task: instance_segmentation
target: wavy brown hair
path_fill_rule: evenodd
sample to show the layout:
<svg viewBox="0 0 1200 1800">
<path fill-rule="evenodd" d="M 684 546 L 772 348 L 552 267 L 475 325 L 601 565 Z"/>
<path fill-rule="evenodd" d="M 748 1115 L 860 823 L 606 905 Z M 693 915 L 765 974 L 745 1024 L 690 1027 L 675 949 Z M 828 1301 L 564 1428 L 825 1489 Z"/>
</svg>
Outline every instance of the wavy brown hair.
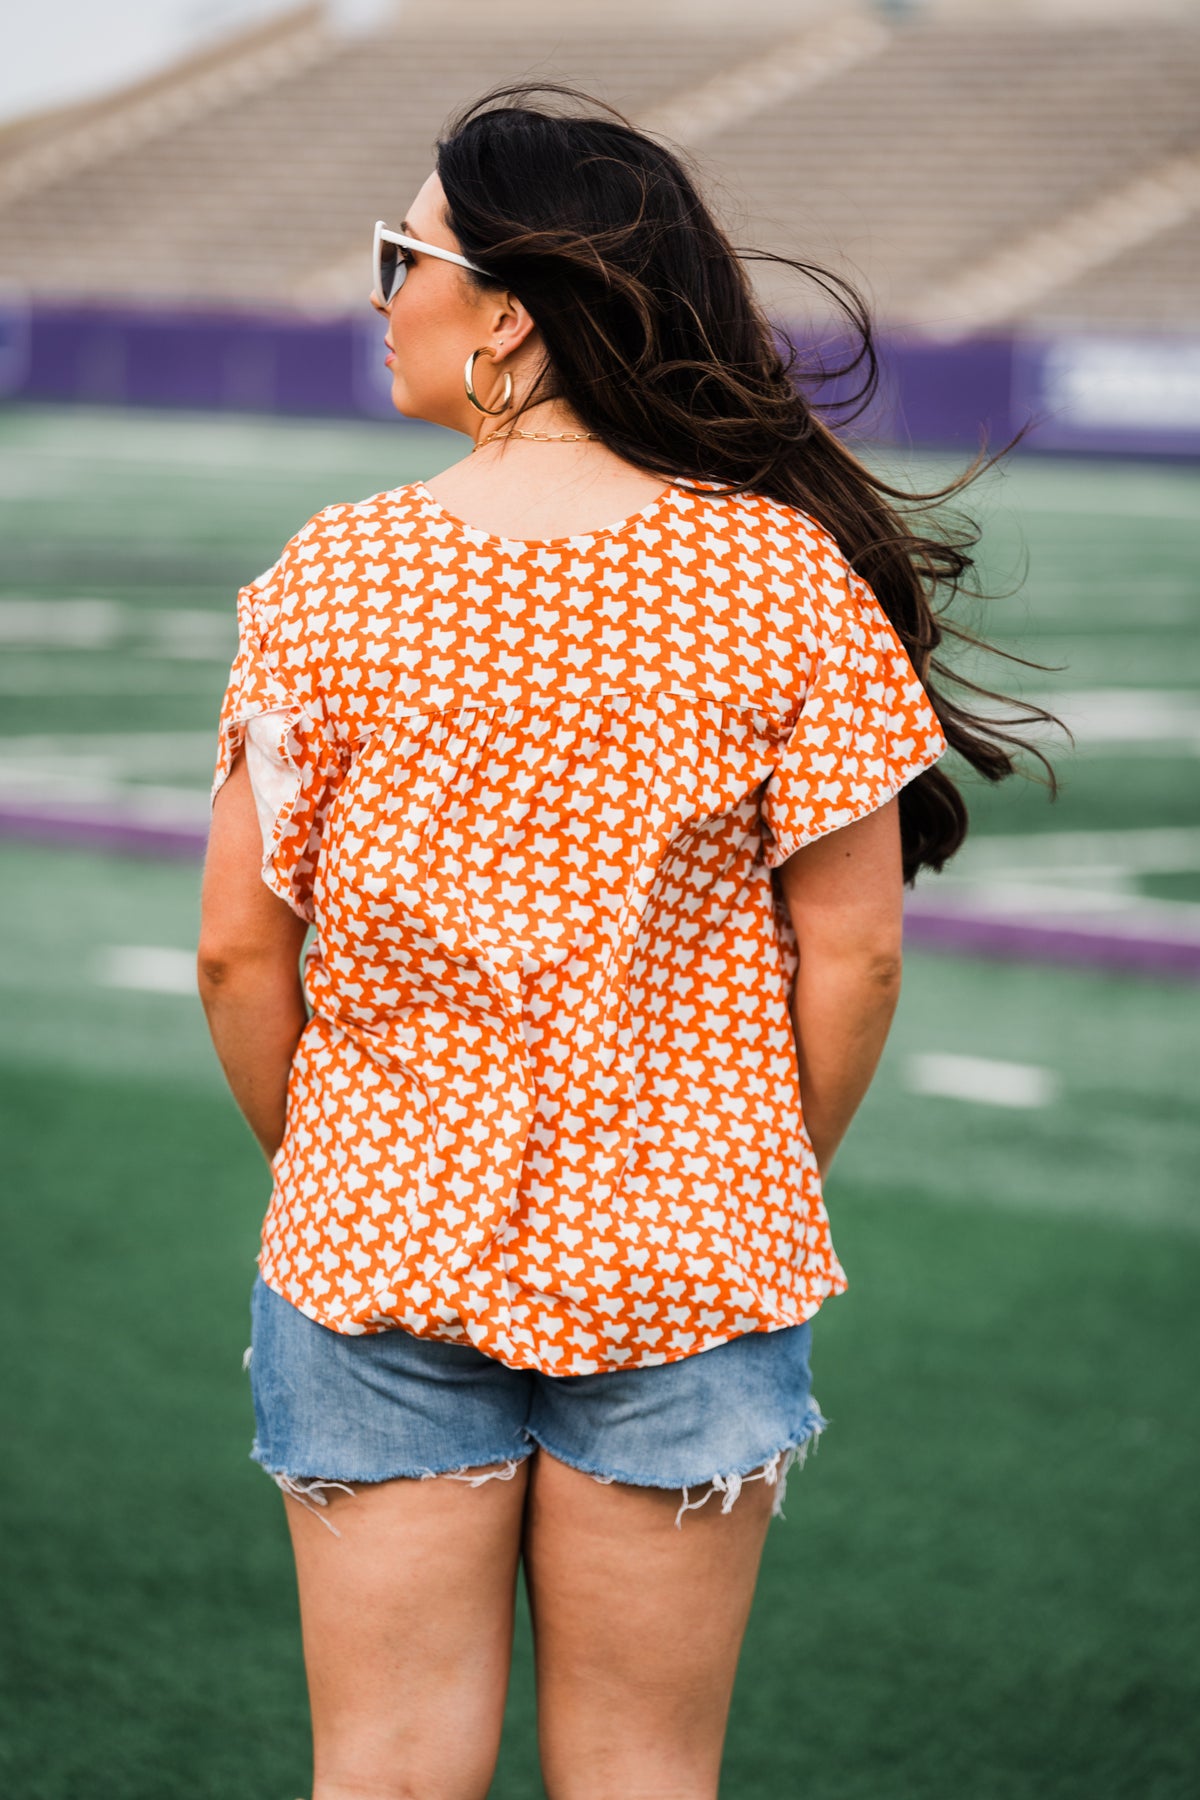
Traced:
<svg viewBox="0 0 1200 1800">
<path fill-rule="evenodd" d="M 875 393 L 879 371 L 869 312 L 851 284 L 814 264 L 761 251 L 737 251 L 715 221 L 679 156 L 598 101 L 556 83 L 496 88 L 457 116 L 438 145 L 437 169 L 448 202 L 448 222 L 466 255 L 487 273 L 472 278 L 510 290 L 524 302 L 541 332 L 548 360 L 520 410 L 560 397 L 613 452 L 642 469 L 678 482 L 716 482 L 729 493 L 754 492 L 808 514 L 828 530 L 853 568 L 869 583 L 899 636 L 954 751 L 992 784 L 1020 771 L 1013 750 L 1028 750 L 1041 764 L 1052 796 L 1059 790 L 1045 754 L 1011 728 L 1058 719 L 1029 702 L 1013 700 L 952 670 L 936 653 L 945 637 L 1039 668 L 946 619 L 946 607 L 972 580 L 978 528 L 943 507 L 998 458 L 982 453 L 961 477 L 941 489 L 916 494 L 889 484 L 856 457 L 828 422 L 860 414 Z M 791 346 L 778 339 L 751 289 L 745 263 L 770 260 L 815 283 L 841 316 L 840 339 L 850 347 L 835 365 L 802 369 Z M 899 793 L 904 879 L 911 884 L 921 867 L 940 869 L 965 840 L 969 813 L 959 788 L 940 765 L 923 771 Z M 1002 701 L 1012 716 L 982 715 L 942 688 L 948 680 L 963 694 Z M 838 397 L 822 405 L 816 396 L 831 384 Z"/>
</svg>

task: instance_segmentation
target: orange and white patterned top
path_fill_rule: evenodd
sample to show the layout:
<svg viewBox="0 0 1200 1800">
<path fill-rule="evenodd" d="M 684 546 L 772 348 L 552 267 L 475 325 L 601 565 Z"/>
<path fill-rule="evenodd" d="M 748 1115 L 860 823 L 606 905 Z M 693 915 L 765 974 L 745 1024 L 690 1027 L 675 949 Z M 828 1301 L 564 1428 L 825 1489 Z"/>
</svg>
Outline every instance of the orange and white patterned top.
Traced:
<svg viewBox="0 0 1200 1800">
<path fill-rule="evenodd" d="M 947 748 L 938 720 L 883 610 L 822 527 L 767 498 L 671 489 L 614 528 L 550 541 L 511 541 L 458 522 L 418 483 L 319 512 L 239 599 L 240 645 L 223 706 L 214 798 L 243 742 L 264 835 L 263 880 L 315 927 L 303 970 L 310 1015 L 296 1051 L 259 1263 L 264 1281 L 315 1321 L 349 1334 L 396 1328 L 473 1345 L 506 1364 L 564 1376 L 670 1362 L 748 1332 L 798 1324 L 844 1287 L 804 1121 L 787 999 L 797 948 L 770 872 L 800 846 L 877 808 Z"/>
</svg>

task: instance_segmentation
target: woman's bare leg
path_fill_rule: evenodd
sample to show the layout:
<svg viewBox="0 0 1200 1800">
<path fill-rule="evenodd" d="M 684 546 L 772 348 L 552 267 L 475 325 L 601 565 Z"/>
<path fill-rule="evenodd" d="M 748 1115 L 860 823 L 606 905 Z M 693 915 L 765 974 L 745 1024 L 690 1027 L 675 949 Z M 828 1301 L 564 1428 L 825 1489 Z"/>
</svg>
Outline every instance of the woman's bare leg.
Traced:
<svg viewBox="0 0 1200 1800">
<path fill-rule="evenodd" d="M 676 1492 L 597 1482 L 539 1450 L 531 1472 L 524 1553 L 535 1635 L 541 1758 L 549 1800 L 714 1800 L 735 1671 L 776 1489 L 761 1480 L 747 1482 L 729 1514 L 721 1514 L 719 1494 L 675 1524 L 681 1496 Z"/>
<path fill-rule="evenodd" d="M 452 1478 L 400 1480 L 357 1486 L 351 1496 L 333 1492 L 318 1515 L 292 1497 L 285 1500 L 296 1560 L 314 1740 L 314 1800 L 484 1800 L 496 1762 L 510 1665 L 515 1587 L 528 1468 L 523 1462 L 512 1479 L 492 1479 L 476 1487 Z"/>
</svg>

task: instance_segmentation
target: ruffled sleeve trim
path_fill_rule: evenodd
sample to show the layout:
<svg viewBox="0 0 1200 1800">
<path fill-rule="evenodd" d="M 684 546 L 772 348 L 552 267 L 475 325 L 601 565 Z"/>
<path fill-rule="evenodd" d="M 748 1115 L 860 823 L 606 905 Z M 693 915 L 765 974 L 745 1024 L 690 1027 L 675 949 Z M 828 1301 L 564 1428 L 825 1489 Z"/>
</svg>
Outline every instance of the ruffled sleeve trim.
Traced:
<svg viewBox="0 0 1200 1800">
<path fill-rule="evenodd" d="M 320 703 L 300 703 L 280 679 L 266 644 L 260 605 L 265 577 L 238 596 L 239 647 L 221 710 L 218 757 L 210 795 L 210 810 L 243 748 L 263 842 L 262 877 L 266 885 L 306 921 L 313 922 L 313 886 L 324 818 L 344 771 L 344 761 Z"/>
<path fill-rule="evenodd" d="M 852 785 L 849 794 L 840 804 L 808 809 L 808 820 L 790 829 L 777 829 L 764 817 L 763 850 L 764 860 L 769 868 L 778 868 L 799 849 L 832 831 L 852 823 L 880 808 L 941 757 L 948 747 L 938 728 L 940 741 L 928 736 L 906 761 L 891 764 L 884 778 Z"/>
<path fill-rule="evenodd" d="M 895 630 L 869 585 L 851 573 L 822 638 L 800 714 L 765 790 L 762 809 L 763 855 L 768 867 L 777 868 L 802 847 L 877 810 L 943 755 L 949 747 L 939 720 Z"/>
</svg>

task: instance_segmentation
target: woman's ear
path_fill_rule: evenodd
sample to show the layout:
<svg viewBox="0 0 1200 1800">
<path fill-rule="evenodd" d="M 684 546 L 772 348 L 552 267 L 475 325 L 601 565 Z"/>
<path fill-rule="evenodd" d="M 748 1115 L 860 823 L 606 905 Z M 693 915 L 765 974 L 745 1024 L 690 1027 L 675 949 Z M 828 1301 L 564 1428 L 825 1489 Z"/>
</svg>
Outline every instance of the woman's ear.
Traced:
<svg viewBox="0 0 1200 1800">
<path fill-rule="evenodd" d="M 518 350 L 535 330 L 535 323 L 528 310 L 516 295 L 506 292 L 497 301 L 489 319 L 489 337 L 497 360 Z"/>
</svg>

